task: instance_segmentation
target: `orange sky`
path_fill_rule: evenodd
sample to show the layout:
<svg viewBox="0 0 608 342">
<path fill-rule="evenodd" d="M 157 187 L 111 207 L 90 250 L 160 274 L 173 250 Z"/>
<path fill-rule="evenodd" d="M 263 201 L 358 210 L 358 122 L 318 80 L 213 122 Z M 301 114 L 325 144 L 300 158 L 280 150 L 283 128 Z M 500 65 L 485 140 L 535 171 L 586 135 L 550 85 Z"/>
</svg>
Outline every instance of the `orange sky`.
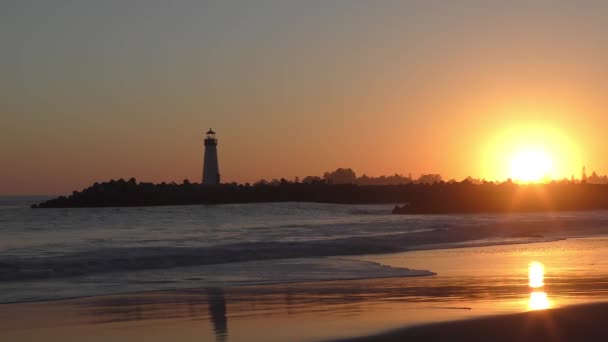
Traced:
<svg viewBox="0 0 608 342">
<path fill-rule="evenodd" d="M 556 168 L 554 177 L 580 176 L 581 167 L 608 174 L 605 133 L 608 84 L 606 17 L 608 5 L 595 2 L 582 5 L 540 1 L 525 5 L 501 4 L 483 1 L 446 2 L 442 5 L 413 2 L 358 3 L 350 1 L 315 4 L 286 4 L 279 1 L 236 4 L 177 4 L 170 8 L 154 1 L 140 4 L 33 4 L 19 2 L 0 12 L 0 31 L 4 42 L 0 86 L 0 194 L 59 194 L 82 188 L 95 181 L 134 177 L 143 181 L 201 181 L 203 134 L 210 126 L 218 133 L 220 170 L 223 181 L 251 182 L 261 179 L 315 175 L 341 167 L 351 167 L 360 175 L 440 173 L 446 179 L 470 176 L 491 179 L 508 177 L 508 155 L 514 147 L 532 141 L 551 150 Z"/>
</svg>

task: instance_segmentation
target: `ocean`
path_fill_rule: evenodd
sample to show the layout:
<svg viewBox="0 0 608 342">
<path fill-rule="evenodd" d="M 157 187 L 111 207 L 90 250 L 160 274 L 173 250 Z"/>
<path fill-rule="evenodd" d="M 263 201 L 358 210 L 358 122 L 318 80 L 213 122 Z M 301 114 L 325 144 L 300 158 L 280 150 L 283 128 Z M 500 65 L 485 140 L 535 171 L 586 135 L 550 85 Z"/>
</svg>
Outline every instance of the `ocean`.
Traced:
<svg viewBox="0 0 608 342">
<path fill-rule="evenodd" d="M 465 250 L 475 251 L 475 247 L 555 242 L 570 238 L 590 238 L 606 235 L 608 231 L 608 211 L 512 214 L 446 215 L 391 215 L 392 205 L 343 205 L 308 203 L 282 203 L 117 208 L 51 209 L 30 209 L 28 205 L 41 201 L 42 197 L 0 197 L 0 303 L 35 301 L 174 289 L 230 287 L 248 285 L 299 283 L 336 280 L 431 276 L 452 271 L 444 262 L 435 265 L 431 259 L 411 259 L 409 263 L 378 256 L 408 251 Z"/>
</svg>

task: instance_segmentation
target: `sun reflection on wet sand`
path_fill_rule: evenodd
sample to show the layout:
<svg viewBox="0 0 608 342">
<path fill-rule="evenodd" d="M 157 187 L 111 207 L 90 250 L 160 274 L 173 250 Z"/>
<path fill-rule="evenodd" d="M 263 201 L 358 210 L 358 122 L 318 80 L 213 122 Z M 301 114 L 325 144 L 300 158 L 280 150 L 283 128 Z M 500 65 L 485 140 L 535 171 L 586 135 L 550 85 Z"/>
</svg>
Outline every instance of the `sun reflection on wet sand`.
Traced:
<svg viewBox="0 0 608 342">
<path fill-rule="evenodd" d="M 544 286 L 544 266 L 541 262 L 534 261 L 529 264 L 529 286 L 532 288 L 540 288 Z"/>
<path fill-rule="evenodd" d="M 528 304 L 528 309 L 531 310 L 540 310 L 547 309 L 551 307 L 551 302 L 550 302 L 546 293 L 542 291 L 535 291 L 530 294 L 530 296 Z"/>
<path fill-rule="evenodd" d="M 529 264 L 529 285 L 533 290 L 530 294 L 528 302 L 528 310 L 542 310 L 550 308 L 552 305 L 551 301 L 550 301 L 546 292 L 542 290 L 544 286 L 544 265 L 538 261 L 534 261 Z"/>
</svg>

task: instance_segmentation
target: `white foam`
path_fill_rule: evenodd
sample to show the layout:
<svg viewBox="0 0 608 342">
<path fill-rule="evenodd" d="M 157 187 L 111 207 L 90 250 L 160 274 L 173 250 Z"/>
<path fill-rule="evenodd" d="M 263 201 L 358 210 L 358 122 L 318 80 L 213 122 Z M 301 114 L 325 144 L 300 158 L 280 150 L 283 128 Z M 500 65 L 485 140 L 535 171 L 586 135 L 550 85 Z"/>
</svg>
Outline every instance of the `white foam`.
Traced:
<svg viewBox="0 0 608 342">
<path fill-rule="evenodd" d="M 284 259 L 173 268 L 160 270 L 142 270 L 130 272 L 114 272 L 67 278 L 53 278 L 27 282 L 6 282 L 1 284 L 0 303 L 47 300 L 143 291 L 213 287 L 270 284 L 298 282 L 342 280 L 396 277 L 427 276 L 435 273 L 423 270 L 414 270 L 383 265 L 375 262 L 352 260 L 337 258 L 296 258 L 294 259 Z"/>
</svg>

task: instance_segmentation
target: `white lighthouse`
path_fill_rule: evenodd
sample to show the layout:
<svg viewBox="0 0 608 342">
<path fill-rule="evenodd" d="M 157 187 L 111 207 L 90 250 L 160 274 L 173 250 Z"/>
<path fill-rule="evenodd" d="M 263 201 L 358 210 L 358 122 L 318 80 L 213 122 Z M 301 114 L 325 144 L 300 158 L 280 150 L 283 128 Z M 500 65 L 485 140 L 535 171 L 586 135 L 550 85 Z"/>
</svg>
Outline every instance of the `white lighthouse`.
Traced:
<svg viewBox="0 0 608 342">
<path fill-rule="evenodd" d="M 217 151 L 217 140 L 215 137 L 215 132 L 211 129 L 206 133 L 206 137 L 204 141 L 205 148 L 204 157 L 203 172 L 202 183 L 208 185 L 214 185 L 220 183 L 220 178 L 218 162 Z"/>
</svg>

